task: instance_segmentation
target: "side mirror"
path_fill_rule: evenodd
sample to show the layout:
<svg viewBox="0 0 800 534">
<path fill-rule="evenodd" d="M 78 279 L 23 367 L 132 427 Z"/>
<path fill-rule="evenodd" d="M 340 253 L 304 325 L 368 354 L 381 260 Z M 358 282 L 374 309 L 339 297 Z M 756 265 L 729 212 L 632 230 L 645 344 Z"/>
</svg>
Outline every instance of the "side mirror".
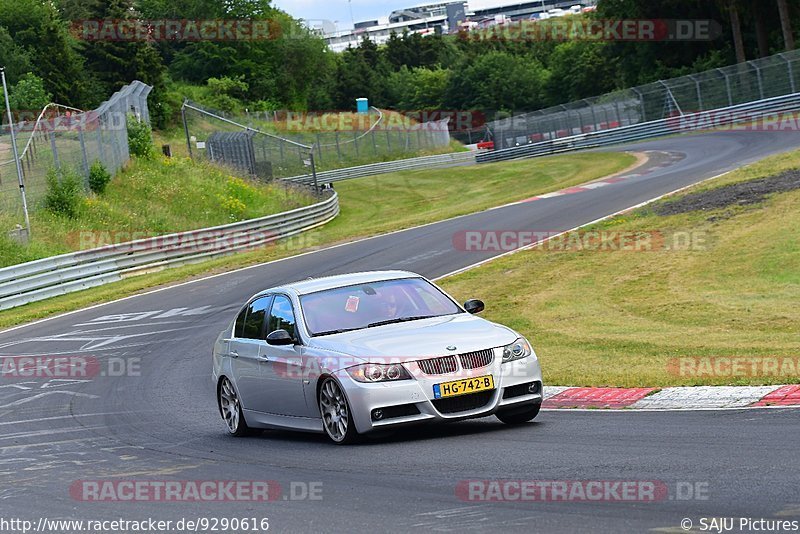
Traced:
<svg viewBox="0 0 800 534">
<path fill-rule="evenodd" d="M 269 345 L 276 346 L 284 346 L 293 345 L 295 342 L 292 336 L 285 330 L 276 330 L 267 336 L 266 340 Z"/>
<path fill-rule="evenodd" d="M 478 314 L 484 311 L 485 307 L 484 303 L 480 300 L 475 299 L 471 299 L 464 303 L 464 308 L 468 313 L 473 314 Z"/>
</svg>

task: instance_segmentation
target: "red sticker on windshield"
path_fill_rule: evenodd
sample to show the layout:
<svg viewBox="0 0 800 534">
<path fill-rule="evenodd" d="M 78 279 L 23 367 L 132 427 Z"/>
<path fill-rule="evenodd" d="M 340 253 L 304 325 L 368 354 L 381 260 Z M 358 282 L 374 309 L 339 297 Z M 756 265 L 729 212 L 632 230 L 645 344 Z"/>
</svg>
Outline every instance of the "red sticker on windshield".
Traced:
<svg viewBox="0 0 800 534">
<path fill-rule="evenodd" d="M 360 298 L 355 296 L 350 296 L 346 302 L 345 311 L 352 313 L 357 312 L 360 300 Z"/>
</svg>

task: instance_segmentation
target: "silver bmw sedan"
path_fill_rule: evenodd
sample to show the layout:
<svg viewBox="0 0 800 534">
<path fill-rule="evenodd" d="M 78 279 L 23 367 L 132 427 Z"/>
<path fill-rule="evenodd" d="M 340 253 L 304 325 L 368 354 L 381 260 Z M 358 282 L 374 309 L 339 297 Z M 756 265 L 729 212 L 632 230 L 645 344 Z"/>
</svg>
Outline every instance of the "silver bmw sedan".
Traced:
<svg viewBox="0 0 800 534">
<path fill-rule="evenodd" d="M 503 423 L 518 424 L 534 420 L 542 404 L 542 378 L 539 362 L 528 340 L 510 329 L 475 316 L 485 308 L 481 300 L 469 300 L 462 306 L 426 278 L 406 271 L 359 273 L 306 280 L 262 291 L 251 298 L 217 339 L 213 351 L 213 378 L 220 412 L 230 434 L 241 437 L 256 429 L 279 428 L 324 433 L 336 444 L 352 443 L 368 432 L 424 422 L 442 422 L 496 415 Z"/>
</svg>

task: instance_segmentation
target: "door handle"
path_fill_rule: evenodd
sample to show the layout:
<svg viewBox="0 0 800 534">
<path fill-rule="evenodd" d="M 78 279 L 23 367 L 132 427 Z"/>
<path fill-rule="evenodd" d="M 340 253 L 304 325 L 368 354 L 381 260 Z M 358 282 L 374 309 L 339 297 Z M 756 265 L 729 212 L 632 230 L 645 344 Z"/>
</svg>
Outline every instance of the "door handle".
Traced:
<svg viewBox="0 0 800 534">
<path fill-rule="evenodd" d="M 260 361 L 265 362 L 269 362 L 270 360 L 269 356 L 263 355 L 262 354 L 259 358 Z"/>
<path fill-rule="evenodd" d="M 237 358 L 239 357 L 239 353 L 236 351 L 230 351 L 230 353 L 229 353 L 232 358 Z"/>
</svg>

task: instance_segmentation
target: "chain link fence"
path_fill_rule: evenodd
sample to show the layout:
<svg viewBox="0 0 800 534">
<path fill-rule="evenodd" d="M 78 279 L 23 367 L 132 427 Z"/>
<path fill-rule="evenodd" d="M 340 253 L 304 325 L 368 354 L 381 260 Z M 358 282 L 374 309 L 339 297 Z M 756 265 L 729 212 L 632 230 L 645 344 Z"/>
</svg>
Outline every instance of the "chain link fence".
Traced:
<svg viewBox="0 0 800 534">
<path fill-rule="evenodd" d="M 796 93 L 800 88 L 800 49 L 744 63 L 610 93 L 597 97 L 557 106 L 492 122 L 489 126 L 497 150 L 586 133 L 605 130 L 720 108 Z"/>
<path fill-rule="evenodd" d="M 91 111 L 83 111 L 54 104 L 48 105 L 35 120 L 15 122 L 14 126 L 28 204 L 31 210 L 37 209 L 47 191 L 46 175 L 53 169 L 62 172 L 67 169 L 75 171 L 84 178 L 84 186 L 88 187 L 89 168 L 97 160 L 113 175 L 129 160 L 129 152 L 126 122 L 129 114 L 149 123 L 147 100 L 151 87 L 138 80 L 124 87 L 96 109 Z M 0 231 L 7 232 L 12 231 L 23 222 L 22 202 L 16 166 L 13 156 L 9 124 L 5 122 L 0 130 Z"/>
<path fill-rule="evenodd" d="M 449 152 L 451 139 L 447 119 L 434 122 L 414 123 L 397 114 L 372 108 L 369 114 L 364 115 L 341 113 L 250 112 L 242 115 L 234 115 L 206 108 L 187 99 L 182 108 L 186 141 L 191 157 L 222 163 L 243 173 L 265 180 L 278 179 L 307 175 L 318 172 L 416 156 Z"/>
</svg>

